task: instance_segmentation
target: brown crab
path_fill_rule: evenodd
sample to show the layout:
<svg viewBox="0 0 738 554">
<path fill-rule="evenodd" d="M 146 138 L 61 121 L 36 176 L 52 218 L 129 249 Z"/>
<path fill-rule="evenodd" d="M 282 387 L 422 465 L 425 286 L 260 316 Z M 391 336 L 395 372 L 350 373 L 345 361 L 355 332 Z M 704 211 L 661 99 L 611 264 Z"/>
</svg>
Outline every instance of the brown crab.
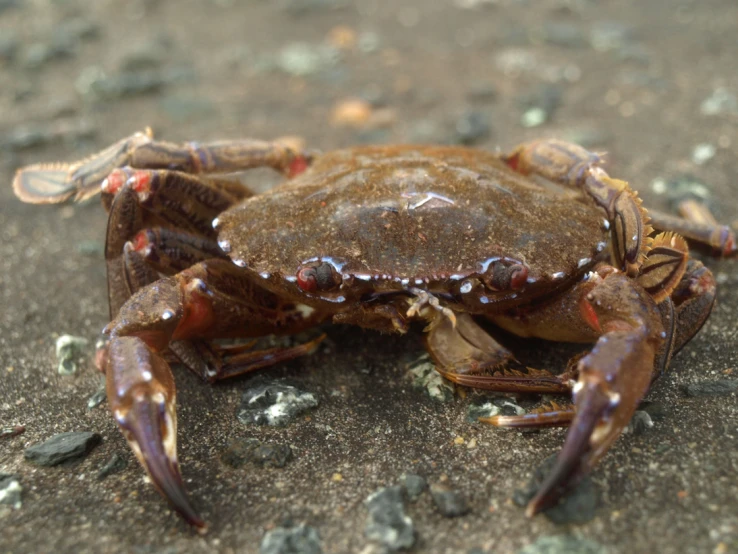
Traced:
<svg viewBox="0 0 738 554">
<path fill-rule="evenodd" d="M 601 157 L 573 144 L 552 140 L 524 144 L 506 155 L 459 147 L 409 146 L 368 146 L 311 156 L 284 143 L 247 140 L 178 145 L 153 140 L 149 131 L 131 136 L 84 161 L 69 165 L 39 165 L 20 169 L 13 183 L 16 194 L 24 201 L 46 203 L 85 198 L 100 192 L 109 215 L 106 246 L 111 321 L 105 330 L 110 339 L 102 361 L 110 407 L 126 439 L 158 489 L 189 524 L 202 529 L 206 525 L 187 498 L 177 464 L 175 394 L 171 370 L 163 355 L 171 355 L 210 383 L 311 352 L 320 339 L 288 348 L 254 351 L 247 346 L 223 347 L 213 339 L 295 333 L 328 320 L 384 331 L 405 332 L 413 319 L 427 322 L 426 344 L 441 373 L 458 384 L 498 391 L 573 394 L 573 404 L 522 416 L 490 418 L 489 423 L 512 427 L 570 425 L 569 433 L 552 473 L 526 509 L 530 516 L 557 501 L 566 489 L 592 468 L 624 429 L 643 396 L 674 355 L 700 328 L 712 310 L 716 286 L 710 270 L 689 257 L 685 238 L 724 256 L 736 252 L 733 232 L 715 222 L 700 205 L 686 205 L 684 219 L 648 213 L 626 182 L 610 178 L 601 167 Z M 513 356 L 471 317 L 484 316 L 511 333 L 558 341 L 595 343 L 560 375 L 541 370 L 517 371 L 505 367 Z M 222 175 L 266 165 L 293 179 L 265 193 L 255 196 L 237 181 Z"/>
</svg>

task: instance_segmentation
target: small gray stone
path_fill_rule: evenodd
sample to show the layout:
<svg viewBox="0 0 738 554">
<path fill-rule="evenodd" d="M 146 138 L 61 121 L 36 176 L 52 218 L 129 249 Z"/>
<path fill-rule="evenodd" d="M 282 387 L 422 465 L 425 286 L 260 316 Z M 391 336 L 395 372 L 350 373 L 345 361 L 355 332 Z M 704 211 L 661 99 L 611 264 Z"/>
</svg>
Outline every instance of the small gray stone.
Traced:
<svg viewBox="0 0 738 554">
<path fill-rule="evenodd" d="M 654 426 L 653 422 L 649 413 L 643 410 L 637 410 L 634 414 L 630 422 L 630 427 L 634 435 L 644 435 L 648 430 Z"/>
<path fill-rule="evenodd" d="M 561 499 L 559 503 L 541 512 L 554 523 L 563 524 L 573 523 L 577 524 L 586 523 L 594 518 L 599 502 L 599 490 L 589 476 L 585 476 L 580 482 Z M 536 469 L 530 482 L 523 488 L 515 491 L 512 498 L 517 505 L 523 507 L 533 498 L 554 466 L 557 458 L 555 454 L 548 458 Z"/>
<path fill-rule="evenodd" d="M 590 540 L 566 535 L 561 536 L 541 537 L 535 542 L 519 550 L 517 554 L 608 554 L 608 549 L 601 545 Z"/>
<path fill-rule="evenodd" d="M 260 554 L 322 554 L 323 552 L 318 531 L 312 527 L 302 524 L 296 527 L 278 527 L 266 533 L 261 542 L 259 550 Z"/>
<path fill-rule="evenodd" d="M 237 439 L 231 442 L 228 447 L 221 455 L 221 461 L 231 467 L 238 468 L 249 462 L 251 462 L 263 467 L 272 467 L 283 468 L 292 457 L 292 451 L 289 445 L 270 443 L 262 443 L 258 440 L 254 438 L 248 438 L 244 439 Z"/>
<path fill-rule="evenodd" d="M 441 376 L 435 369 L 435 364 L 429 360 L 426 355 L 415 361 L 408 371 L 413 380 L 413 387 L 424 390 L 429 397 L 439 402 L 448 402 L 454 398 L 454 388 L 452 383 Z"/>
<path fill-rule="evenodd" d="M 96 476 L 97 480 L 100 481 L 113 474 L 123 471 L 127 466 L 127 460 L 118 453 L 114 453 L 109 460 L 98 472 Z"/>
<path fill-rule="evenodd" d="M 730 379 L 721 379 L 713 381 L 703 381 L 682 386 L 682 390 L 688 397 L 711 396 L 715 396 L 728 395 L 738 391 L 738 380 Z"/>
<path fill-rule="evenodd" d="M 442 515 L 449 518 L 458 517 L 466 514 L 471 511 L 465 498 L 460 492 L 456 491 L 445 485 L 441 484 L 433 484 L 430 488 L 431 495 L 437 508 Z"/>
<path fill-rule="evenodd" d="M 542 31 L 542 37 L 545 42 L 552 45 L 570 48 L 584 48 L 587 44 L 587 38 L 583 30 L 577 25 L 572 23 L 549 21 L 544 24 Z"/>
<path fill-rule="evenodd" d="M 240 422 L 246 424 L 253 424 L 279 426 L 284 426 L 292 421 L 303 412 L 318 405 L 318 400 L 315 394 L 301 390 L 293 386 L 277 383 L 266 383 L 262 381 L 252 382 L 250 387 L 243 394 L 237 415 Z"/>
<path fill-rule="evenodd" d="M 489 121 L 489 114 L 476 110 L 468 110 L 461 115 L 455 123 L 454 134 L 452 138 L 452 142 L 465 145 L 472 145 L 480 143 L 489 137 L 491 133 L 491 127 Z"/>
<path fill-rule="evenodd" d="M 409 501 L 413 502 L 417 501 L 420 496 L 427 488 L 427 483 L 426 479 L 419 475 L 415 474 L 403 474 L 400 479 L 401 484 L 404 489 Z"/>
<path fill-rule="evenodd" d="M 22 487 L 16 475 L 0 473 L 0 504 L 10 506 L 15 509 L 19 509 L 22 504 L 21 499 Z"/>
<path fill-rule="evenodd" d="M 102 438 L 99 434 L 90 432 L 67 432 L 56 435 L 44 442 L 32 446 L 25 449 L 24 458 L 40 466 L 54 466 L 86 456 L 91 450 L 101 442 Z"/>
<path fill-rule="evenodd" d="M 499 415 L 503 416 L 524 415 L 527 411 L 517 404 L 514 399 L 505 397 L 486 397 L 486 396 L 474 400 L 468 407 L 466 420 L 470 423 L 478 423 L 478 418 L 487 418 Z"/>
<path fill-rule="evenodd" d="M 381 489 L 369 496 L 365 502 L 369 513 L 365 529 L 365 534 L 368 539 L 379 542 L 392 550 L 397 550 L 411 547 L 415 541 L 415 532 L 412 520 L 405 514 L 401 488 L 396 486 Z"/>
<path fill-rule="evenodd" d="M 84 348 L 89 342 L 86 338 L 69 335 L 62 335 L 56 341 L 56 355 L 59 362 L 57 370 L 60 375 L 72 375 L 76 373 L 77 369 L 77 361 L 82 354 Z"/>
<path fill-rule="evenodd" d="M 525 127 L 536 127 L 550 120 L 553 114 L 560 105 L 563 93 L 560 87 L 549 84 L 542 84 L 521 97 L 520 103 L 523 110 L 521 117 L 521 124 Z"/>
<path fill-rule="evenodd" d="M 340 57 L 340 52 L 334 48 L 326 45 L 314 45 L 299 42 L 290 44 L 286 46 L 280 51 L 275 60 L 276 67 L 285 73 L 296 76 L 309 76 L 329 68 L 336 65 Z"/>
<path fill-rule="evenodd" d="M 702 114 L 710 116 L 728 114 L 738 115 L 738 97 L 727 89 L 723 87 L 718 87 L 713 91 L 711 95 L 702 102 L 700 106 L 700 110 Z"/>
</svg>

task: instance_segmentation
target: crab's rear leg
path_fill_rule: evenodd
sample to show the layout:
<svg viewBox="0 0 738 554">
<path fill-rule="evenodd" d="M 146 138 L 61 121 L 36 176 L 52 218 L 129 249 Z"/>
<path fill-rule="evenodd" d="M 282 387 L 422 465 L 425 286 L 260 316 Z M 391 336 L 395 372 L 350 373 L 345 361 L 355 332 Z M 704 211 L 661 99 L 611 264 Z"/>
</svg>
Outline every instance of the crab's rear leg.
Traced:
<svg viewBox="0 0 738 554">
<path fill-rule="evenodd" d="M 676 232 L 698 246 L 707 247 L 712 255 L 726 257 L 735 256 L 738 252 L 738 248 L 734 231 L 729 226 L 719 224 L 706 206 L 693 200 L 688 200 L 680 203 L 679 210 L 682 217 L 678 217 L 653 210 L 648 210 L 652 225 L 657 229 Z"/>
<path fill-rule="evenodd" d="M 263 141 L 251 139 L 239 139 L 199 143 L 193 142 L 178 144 L 154 140 L 151 130 L 147 129 L 145 133 L 136 133 L 81 161 L 69 164 L 41 164 L 24 167 L 17 172 L 13 182 L 14 191 L 21 200 L 31 203 L 59 203 L 73 197 L 78 202 L 99 193 L 101 183 L 113 169 L 126 166 L 142 169 L 172 169 L 192 174 L 205 173 L 231 173 L 258 167 L 270 167 L 288 176 L 300 173 L 309 165 L 311 157 L 284 141 Z"/>
<path fill-rule="evenodd" d="M 174 341 L 216 337 L 241 336 L 259 336 L 271 333 L 293 333 L 319 322 L 321 315 L 284 301 L 251 282 L 249 277 L 228 261 L 215 259 L 200 263 L 172 277 L 161 279 L 144 287 L 133 294 L 105 330 L 110 336 L 105 367 L 109 405 L 123 433 L 157 488 L 188 523 L 199 528 L 205 527 L 203 521 L 188 501 L 179 470 L 176 453 L 176 420 L 174 383 L 170 368 L 160 353 Z M 246 371 L 305 354 L 315 347 L 316 341 L 290 348 L 234 353 L 223 367 L 223 373 L 212 378 L 230 377 L 236 369 Z"/>
</svg>

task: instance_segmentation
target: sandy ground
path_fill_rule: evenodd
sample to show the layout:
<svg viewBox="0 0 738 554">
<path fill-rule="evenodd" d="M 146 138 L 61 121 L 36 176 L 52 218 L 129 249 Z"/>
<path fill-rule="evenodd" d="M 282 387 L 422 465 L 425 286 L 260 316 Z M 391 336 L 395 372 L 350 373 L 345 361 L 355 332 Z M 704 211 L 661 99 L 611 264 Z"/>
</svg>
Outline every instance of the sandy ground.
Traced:
<svg viewBox="0 0 738 554">
<path fill-rule="evenodd" d="M 542 460 L 561 447 L 563 430 L 521 435 L 470 424 L 464 417 L 473 396 L 438 405 L 410 386 L 406 367 L 423 353 L 420 333 L 393 338 L 354 329 L 331 328 L 325 345 L 313 356 L 269 371 L 270 376 L 287 377 L 321 397 L 320 407 L 286 428 L 243 426 L 234 415 L 247 379 L 210 387 L 185 371 L 177 371 L 180 459 L 192 498 L 212 527 L 204 538 L 192 534 L 146 482 L 105 407 L 85 408 L 100 381 L 89 355 L 73 378 L 56 374 L 55 338 L 66 333 L 94 339 L 107 321 L 104 267 L 101 256 L 105 217 L 98 204 L 52 207 L 22 205 L 9 186 L 14 168 L 28 162 L 77 159 L 148 125 L 169 141 L 300 135 L 314 148 L 327 149 L 364 142 L 467 141 L 486 148 L 507 147 L 539 135 L 570 138 L 608 152 L 613 173 L 631 181 L 649 205 L 668 211 L 672 200 L 691 193 L 706 198 L 721 221 L 732 222 L 738 213 L 738 43 L 735 38 L 738 4 L 729 0 L 636 2 L 471 0 L 427 2 L 300 0 L 238 2 L 231 0 L 138 1 L 4 0 L 0 2 L 0 276 L 0 424 L 26 426 L 25 435 L 0 441 L 0 472 L 16 474 L 23 488 L 22 508 L 0 510 L 1 552 L 256 552 L 265 532 L 289 519 L 318 529 L 325 553 L 354 553 L 367 548 L 364 499 L 408 470 L 448 484 L 468 497 L 471 513 L 453 520 L 439 515 L 427 493 L 406 509 L 418 531 L 413 553 L 515 552 L 540 538 L 567 534 L 592 541 L 610 552 L 738 552 L 738 457 L 735 395 L 686 398 L 681 385 L 730 377 L 737 363 L 735 348 L 738 270 L 734 261 L 710 262 L 720 282 L 720 300 L 709 321 L 648 396 L 664 413 L 645 434 L 623 436 L 592 475 L 603 497 L 595 518 L 579 526 L 555 525 L 542 516 L 527 520 L 510 498 Z M 102 434 L 104 442 L 80 463 L 62 468 L 40 468 L 23 461 L 23 449 L 59 432 L 88 429 Z M 291 444 L 295 457 L 284 469 L 228 468 L 218 458 L 232 437 L 251 437 Z M 335 106 L 355 96 L 369 100 L 372 112 L 332 120 Z M 130 461 L 126 470 L 97 482 L 96 471 L 117 451 Z"/>
</svg>

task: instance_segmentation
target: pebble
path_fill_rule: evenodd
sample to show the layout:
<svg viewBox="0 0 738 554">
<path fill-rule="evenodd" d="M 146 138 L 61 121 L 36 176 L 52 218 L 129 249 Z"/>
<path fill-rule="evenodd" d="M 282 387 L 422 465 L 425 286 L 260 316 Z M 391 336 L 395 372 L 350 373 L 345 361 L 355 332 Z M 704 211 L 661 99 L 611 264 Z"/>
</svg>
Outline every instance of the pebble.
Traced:
<svg viewBox="0 0 738 554">
<path fill-rule="evenodd" d="M 278 527 L 266 533 L 261 542 L 259 549 L 260 554 L 323 554 L 319 533 L 315 528 L 302 524 L 295 527 Z"/>
<path fill-rule="evenodd" d="M 48 467 L 57 465 L 84 457 L 96 446 L 101 442 L 102 438 L 99 434 L 90 432 L 66 432 L 54 436 L 43 443 L 39 443 L 25 449 L 24 454 L 25 459 L 39 465 Z"/>
<path fill-rule="evenodd" d="M 634 33 L 631 27 L 619 21 L 601 21 L 594 23 L 590 31 L 589 41 L 592 47 L 596 50 L 601 52 L 613 50 L 617 50 L 631 43 L 634 39 Z"/>
<path fill-rule="evenodd" d="M 537 541 L 519 550 L 517 554 L 608 554 L 608 549 L 601 545 L 588 539 L 574 537 L 569 535 L 560 535 L 556 536 L 540 537 Z"/>
<path fill-rule="evenodd" d="M 415 532 L 413 523 L 410 517 L 405 514 L 401 487 L 396 486 L 380 489 L 366 499 L 365 504 L 369 513 L 365 529 L 365 534 L 368 539 L 379 542 L 393 551 L 412 547 L 415 541 Z"/>
<path fill-rule="evenodd" d="M 279 70 L 291 75 L 303 77 L 312 75 L 335 66 L 340 59 L 340 51 L 333 47 L 326 45 L 312 45 L 307 43 L 298 42 L 287 45 L 278 53 L 274 62 Z"/>
<path fill-rule="evenodd" d="M 500 415 L 505 416 L 524 415 L 527 411 L 517 404 L 514 399 L 505 397 L 488 397 L 484 396 L 474 400 L 468 405 L 466 420 L 469 423 L 478 423 L 478 418 L 486 418 Z"/>
<path fill-rule="evenodd" d="M 561 99 L 563 92 L 561 88 L 557 86 L 549 84 L 543 84 L 523 95 L 521 101 L 521 106 L 523 110 L 520 121 L 522 126 L 528 128 L 540 126 L 550 120 L 552 116 L 561 103 Z"/>
<path fill-rule="evenodd" d="M 19 45 L 18 39 L 12 33 L 4 33 L 0 38 L 0 62 L 4 61 L 7 62 L 13 61 L 18 51 Z"/>
<path fill-rule="evenodd" d="M 429 360 L 426 356 L 423 356 L 411 366 L 409 373 L 413 379 L 413 387 L 424 390 L 429 397 L 436 401 L 445 403 L 453 399 L 454 395 L 454 388 L 452 383 L 441 376 L 435 369 L 435 364 Z"/>
<path fill-rule="evenodd" d="M 559 22 L 549 21 L 544 24 L 543 28 L 539 31 L 542 39 L 547 44 L 569 48 L 584 48 L 588 43 L 587 37 L 584 31 L 576 24 L 565 22 Z"/>
<path fill-rule="evenodd" d="M 192 69 L 184 67 L 175 67 L 156 70 L 126 71 L 109 75 L 98 66 L 87 66 L 79 75 L 75 82 L 75 87 L 82 96 L 89 100 L 95 101 L 120 99 L 120 98 L 157 92 L 169 85 L 177 83 L 192 82 L 196 78 Z"/>
<path fill-rule="evenodd" d="M 672 210 L 678 210 L 678 205 L 685 200 L 695 200 L 704 203 L 709 201 L 711 194 L 708 187 L 690 175 L 681 175 L 668 181 L 661 177 L 655 178 L 651 183 L 651 188 L 655 194 L 665 194 Z"/>
<path fill-rule="evenodd" d="M 247 438 L 245 439 L 237 439 L 231 442 L 228 447 L 221 455 L 221 461 L 231 467 L 238 468 L 250 462 L 263 467 L 270 467 L 283 468 L 292 457 L 292 450 L 289 445 L 269 443 L 262 443 L 258 440 L 254 438 Z"/>
<path fill-rule="evenodd" d="M 404 490 L 409 501 L 414 502 L 418 500 L 421 495 L 427 488 L 427 482 L 425 478 L 416 474 L 403 474 L 400 478 L 400 483 Z"/>
<path fill-rule="evenodd" d="M 107 400 L 107 396 L 105 387 L 103 386 L 94 393 L 88 398 L 87 405 L 87 409 L 91 410 L 97 407 Z"/>
<path fill-rule="evenodd" d="M 634 414 L 629 425 L 634 435 L 638 436 L 644 434 L 655 425 L 649 413 L 643 410 L 637 410 Z"/>
<path fill-rule="evenodd" d="M 0 14 L 6 10 L 13 8 L 21 7 L 24 2 L 21 0 L 0 0 Z"/>
<path fill-rule="evenodd" d="M 477 110 L 466 110 L 456 121 L 454 127 L 454 133 L 451 139 L 452 143 L 467 145 L 474 145 L 484 141 L 491 135 L 490 117 L 488 113 Z"/>
<path fill-rule="evenodd" d="M 260 380 L 251 382 L 249 387 L 243 394 L 237 415 L 239 421 L 244 424 L 255 424 L 262 425 L 283 426 L 291 422 L 299 415 L 307 410 L 318 406 L 318 400 L 315 394 L 301 390 L 293 386 L 277 383 L 268 383 Z"/>
<path fill-rule="evenodd" d="M 127 459 L 118 453 L 114 453 L 105 465 L 97 472 L 96 479 L 99 481 L 103 480 L 110 475 L 123 471 L 128 465 Z"/>
<path fill-rule="evenodd" d="M 83 353 L 85 348 L 89 343 L 87 338 L 69 335 L 62 335 L 56 339 L 55 349 L 57 358 L 59 362 L 57 370 L 60 375 L 72 375 L 76 373 L 77 369 L 77 361 Z"/>
<path fill-rule="evenodd" d="M 430 488 L 430 492 L 436 507 L 444 517 L 452 518 L 461 516 L 467 514 L 470 510 L 465 497 L 459 492 L 452 489 L 446 485 L 442 484 L 433 484 Z"/>
<path fill-rule="evenodd" d="M 360 128 L 366 125 L 369 121 L 372 115 L 372 107 L 370 103 L 362 99 L 355 98 L 344 100 L 334 106 L 331 117 L 331 123 L 335 126 L 340 126 Z"/>
<path fill-rule="evenodd" d="M 0 137 L 0 149 L 19 151 L 35 148 L 58 142 L 77 142 L 94 137 L 98 131 L 88 120 L 60 120 L 46 124 L 29 124 L 17 127 L 4 137 Z"/>
<path fill-rule="evenodd" d="M 552 522 L 558 524 L 582 524 L 590 521 L 595 517 L 595 513 L 599 503 L 599 491 L 589 475 L 586 475 L 574 489 L 569 491 L 556 505 L 542 512 Z M 554 466 L 557 455 L 553 455 L 548 458 L 536 469 L 532 478 L 526 486 L 515 491 L 512 498 L 516 505 L 523 507 L 532 499 Z"/>
<path fill-rule="evenodd" d="M 719 396 L 728 395 L 738 391 L 738 380 L 730 379 L 722 379 L 713 381 L 702 381 L 681 386 L 682 391 L 689 397 L 712 396 Z"/>
<path fill-rule="evenodd" d="M 10 506 L 14 509 L 20 509 L 22 504 L 21 499 L 22 487 L 16 475 L 0 473 L 0 505 L 6 505 Z"/>
<path fill-rule="evenodd" d="M 738 96 L 731 92 L 726 88 L 722 87 L 718 87 L 701 103 L 700 108 L 701 113 L 708 116 L 729 114 L 738 115 Z"/>
<path fill-rule="evenodd" d="M 701 165 L 712 159 L 716 153 L 716 147 L 709 143 L 702 143 L 697 145 L 693 148 L 692 155 L 692 160 L 696 165 Z"/>
<path fill-rule="evenodd" d="M 488 81 L 479 81 L 471 84 L 466 94 L 467 99 L 471 101 L 484 102 L 491 102 L 497 99 L 498 94 L 498 90 L 494 82 Z"/>
</svg>

